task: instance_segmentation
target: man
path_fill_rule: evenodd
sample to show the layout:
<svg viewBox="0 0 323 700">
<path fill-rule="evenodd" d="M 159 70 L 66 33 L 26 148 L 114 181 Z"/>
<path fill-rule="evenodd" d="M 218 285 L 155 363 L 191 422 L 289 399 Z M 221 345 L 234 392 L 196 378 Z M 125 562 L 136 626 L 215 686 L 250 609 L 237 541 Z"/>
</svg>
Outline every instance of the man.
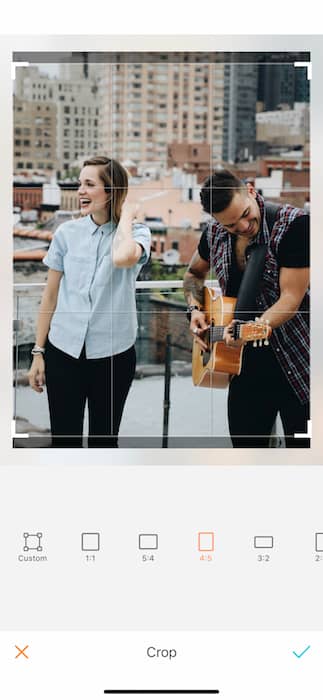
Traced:
<svg viewBox="0 0 323 700">
<path fill-rule="evenodd" d="M 255 309 L 261 321 L 268 321 L 272 329 L 269 346 L 255 349 L 250 342 L 245 346 L 241 373 L 231 379 L 228 397 L 228 416 L 231 439 L 234 447 L 267 447 L 276 417 L 280 412 L 287 447 L 309 447 L 309 439 L 293 437 L 296 432 L 306 434 L 309 415 L 309 328 L 308 321 L 309 299 L 309 234 L 308 217 L 303 210 L 284 204 L 278 210 L 270 232 L 266 218 L 265 202 L 250 182 L 245 184 L 228 170 L 217 171 L 205 181 L 201 191 L 201 202 L 204 210 L 213 217 L 203 234 L 184 279 L 184 291 L 191 317 L 190 330 L 203 349 L 207 348 L 202 337 L 207 326 L 203 309 L 203 291 L 205 278 L 211 268 L 224 296 L 237 297 L 248 258 L 255 246 L 266 245 L 266 255 L 262 279 L 256 294 Z M 237 343 L 232 338 L 232 323 L 225 331 L 225 339 L 228 344 Z"/>
</svg>

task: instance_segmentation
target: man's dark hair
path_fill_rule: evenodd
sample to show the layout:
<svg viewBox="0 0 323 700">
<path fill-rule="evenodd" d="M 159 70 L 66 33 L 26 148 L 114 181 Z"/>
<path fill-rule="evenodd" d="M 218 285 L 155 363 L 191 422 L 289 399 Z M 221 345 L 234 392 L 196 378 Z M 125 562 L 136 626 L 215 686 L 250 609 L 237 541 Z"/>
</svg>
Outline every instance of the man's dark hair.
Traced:
<svg viewBox="0 0 323 700">
<path fill-rule="evenodd" d="M 229 206 L 236 192 L 246 189 L 246 185 L 230 171 L 226 170 L 220 170 L 213 173 L 203 184 L 200 194 L 201 203 L 204 211 L 210 214 L 221 212 Z"/>
</svg>

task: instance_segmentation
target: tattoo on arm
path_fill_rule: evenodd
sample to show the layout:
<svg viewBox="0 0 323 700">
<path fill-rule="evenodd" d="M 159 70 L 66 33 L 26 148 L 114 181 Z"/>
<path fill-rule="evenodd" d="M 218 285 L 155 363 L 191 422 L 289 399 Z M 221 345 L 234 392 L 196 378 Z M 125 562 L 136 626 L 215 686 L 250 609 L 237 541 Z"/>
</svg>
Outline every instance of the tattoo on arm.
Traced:
<svg viewBox="0 0 323 700">
<path fill-rule="evenodd" d="M 184 284 L 183 282 L 184 290 L 184 295 L 186 300 L 188 304 L 194 304 L 195 301 L 198 301 L 203 307 L 203 297 L 204 283 L 204 279 L 199 278 L 189 272 L 187 272 L 184 278 Z"/>
</svg>

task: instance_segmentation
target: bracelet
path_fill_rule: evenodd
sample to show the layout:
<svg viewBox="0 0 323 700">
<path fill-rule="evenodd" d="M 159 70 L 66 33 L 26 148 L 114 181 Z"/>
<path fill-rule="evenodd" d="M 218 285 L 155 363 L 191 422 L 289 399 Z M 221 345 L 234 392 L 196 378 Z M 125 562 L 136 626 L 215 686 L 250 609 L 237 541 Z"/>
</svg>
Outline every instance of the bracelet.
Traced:
<svg viewBox="0 0 323 700">
<path fill-rule="evenodd" d="M 39 354 L 44 355 L 45 351 L 45 348 L 43 348 L 36 344 L 32 349 L 31 352 L 32 355 L 36 355 Z"/>
</svg>

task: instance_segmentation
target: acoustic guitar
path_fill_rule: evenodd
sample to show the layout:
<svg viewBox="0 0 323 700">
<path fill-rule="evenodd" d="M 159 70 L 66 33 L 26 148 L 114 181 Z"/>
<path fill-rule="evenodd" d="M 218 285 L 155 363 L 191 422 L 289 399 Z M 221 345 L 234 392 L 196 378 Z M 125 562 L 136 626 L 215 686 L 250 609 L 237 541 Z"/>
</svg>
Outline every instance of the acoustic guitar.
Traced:
<svg viewBox="0 0 323 700">
<path fill-rule="evenodd" d="M 194 338 L 193 342 L 192 365 L 192 377 L 194 385 L 211 388 L 226 388 L 232 376 L 240 374 L 242 363 L 243 346 L 234 347 L 227 345 L 223 339 L 224 329 L 234 318 L 234 312 L 237 298 L 231 297 L 219 296 L 217 290 L 206 287 L 204 291 L 204 305 L 203 309 L 209 329 L 201 336 L 209 347 L 205 352 Z M 268 345 L 271 329 L 268 322 L 264 323 L 256 321 L 237 321 L 234 326 L 233 338 L 242 340 L 246 342 L 253 341 L 254 345 Z"/>
</svg>

